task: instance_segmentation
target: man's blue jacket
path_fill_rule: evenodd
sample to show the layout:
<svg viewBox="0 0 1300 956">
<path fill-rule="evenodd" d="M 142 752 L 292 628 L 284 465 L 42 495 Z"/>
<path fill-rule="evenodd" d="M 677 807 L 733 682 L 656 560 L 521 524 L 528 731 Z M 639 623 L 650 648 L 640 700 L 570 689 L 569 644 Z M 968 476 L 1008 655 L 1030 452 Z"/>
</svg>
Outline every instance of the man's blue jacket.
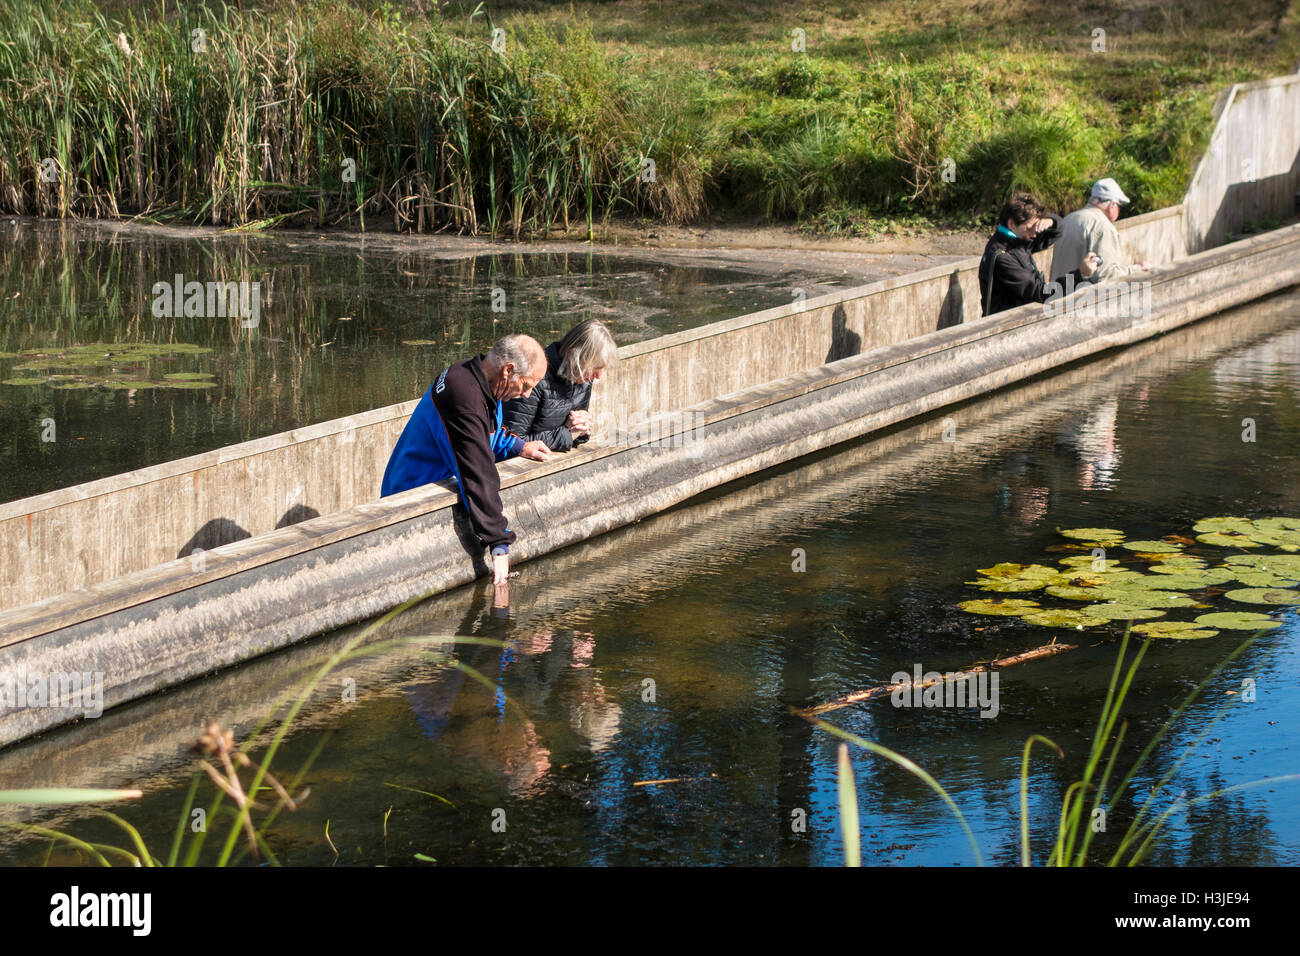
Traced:
<svg viewBox="0 0 1300 956">
<path fill-rule="evenodd" d="M 508 527 L 500 497 L 500 482 L 496 463 L 520 454 L 525 441 L 502 426 L 502 405 L 491 393 L 482 369 L 482 355 L 445 368 L 421 399 L 401 435 L 389 459 L 383 479 L 381 495 L 387 496 L 436 481 L 455 480 L 474 529 L 485 547 L 509 546 L 516 538 Z"/>
</svg>

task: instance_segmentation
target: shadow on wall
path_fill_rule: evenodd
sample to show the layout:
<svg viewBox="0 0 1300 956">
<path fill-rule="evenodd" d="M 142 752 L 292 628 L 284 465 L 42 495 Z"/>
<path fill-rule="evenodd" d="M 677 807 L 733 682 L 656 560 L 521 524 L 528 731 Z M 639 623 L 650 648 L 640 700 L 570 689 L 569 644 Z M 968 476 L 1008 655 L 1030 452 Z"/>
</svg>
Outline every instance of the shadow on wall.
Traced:
<svg viewBox="0 0 1300 956">
<path fill-rule="evenodd" d="M 954 270 L 950 276 L 950 285 L 940 310 L 937 329 L 943 329 L 962 324 L 964 313 L 964 299 L 959 277 L 959 270 Z"/>
<path fill-rule="evenodd" d="M 177 555 L 177 559 L 185 558 L 197 552 L 211 550 L 220 546 L 249 538 L 251 534 L 233 521 L 223 518 L 212 520 L 203 525 L 183 547 Z M 274 528 L 279 529 L 320 516 L 319 512 L 312 508 L 302 505 L 296 505 L 285 512 Z"/>
<path fill-rule="evenodd" d="M 832 343 L 823 364 L 828 364 L 832 362 L 858 354 L 861 350 L 862 338 L 847 327 L 847 316 L 842 305 L 837 305 L 832 316 Z"/>
<path fill-rule="evenodd" d="M 1267 177 L 1251 182 L 1232 183 L 1227 189 L 1218 210 L 1207 232 L 1205 248 L 1211 248 L 1225 243 L 1230 235 L 1237 236 L 1248 223 L 1258 224 L 1265 220 L 1285 220 L 1297 215 L 1297 192 L 1300 188 L 1300 154 L 1289 172 Z"/>
</svg>

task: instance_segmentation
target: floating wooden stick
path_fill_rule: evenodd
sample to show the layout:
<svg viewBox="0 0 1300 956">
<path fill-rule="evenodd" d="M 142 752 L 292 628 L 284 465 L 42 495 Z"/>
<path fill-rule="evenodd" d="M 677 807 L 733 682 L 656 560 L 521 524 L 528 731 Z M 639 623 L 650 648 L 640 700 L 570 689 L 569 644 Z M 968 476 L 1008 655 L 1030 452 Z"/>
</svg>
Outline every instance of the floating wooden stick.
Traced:
<svg viewBox="0 0 1300 956">
<path fill-rule="evenodd" d="M 706 777 L 671 778 L 663 779 L 636 781 L 632 785 L 636 787 L 654 785 L 658 785 L 682 782 L 689 782 L 699 780 L 704 780 L 717 779 L 717 774 L 713 773 Z"/>
<path fill-rule="evenodd" d="M 961 679 L 967 676 L 996 668 L 999 669 L 1075 649 L 1076 645 L 1052 643 L 1028 651 L 980 665 L 973 666 L 962 671 L 939 675 L 937 679 L 925 681 L 916 686 L 922 688 L 945 682 L 946 678 Z M 913 680 L 905 681 L 854 692 L 831 702 L 803 709 L 794 709 L 794 713 L 807 718 L 862 702 L 893 694 L 897 691 L 913 688 Z"/>
</svg>

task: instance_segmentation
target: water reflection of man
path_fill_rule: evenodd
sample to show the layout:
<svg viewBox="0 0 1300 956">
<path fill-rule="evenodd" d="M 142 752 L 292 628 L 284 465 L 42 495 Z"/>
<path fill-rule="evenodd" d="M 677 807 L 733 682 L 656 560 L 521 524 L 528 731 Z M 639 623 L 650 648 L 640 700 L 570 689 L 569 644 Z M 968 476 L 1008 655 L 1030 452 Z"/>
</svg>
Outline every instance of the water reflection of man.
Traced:
<svg viewBox="0 0 1300 956">
<path fill-rule="evenodd" d="M 1095 487 L 1103 489 L 1110 487 L 1120 464 L 1121 455 L 1116 433 L 1118 402 L 1113 398 L 1100 404 L 1097 408 L 1077 429 L 1075 435 L 1075 444 L 1079 454 L 1079 486 L 1087 492 Z"/>
<path fill-rule="evenodd" d="M 504 777 L 511 793 L 526 791 L 550 770 L 550 752 L 542 743 L 534 724 L 520 707 L 507 707 L 505 675 L 517 652 L 511 637 L 509 620 L 487 612 L 485 591 L 476 590 L 473 602 L 455 633 L 505 642 L 505 646 L 474 644 L 462 644 L 453 652 L 462 667 L 448 668 L 433 677 L 403 688 L 416 720 L 427 738 L 448 751 Z M 494 687 L 490 690 L 472 676 L 467 682 L 464 667 L 483 677 Z M 445 733 L 454 720 L 455 733 Z"/>
<path fill-rule="evenodd" d="M 486 593 L 480 589 L 456 633 L 507 642 L 505 647 L 464 645 L 455 652 L 460 662 L 492 682 L 491 692 L 459 668 L 444 671 L 432 679 L 404 688 L 418 724 L 430 740 L 437 740 L 440 746 L 503 775 L 511 792 L 522 792 L 540 781 L 551 769 L 552 755 L 531 715 L 566 714 L 569 728 L 581 737 L 591 754 L 604 750 L 619 732 L 621 707 L 609 696 L 593 664 L 595 641 L 592 633 L 542 628 L 519 635 L 509 619 L 498 616 L 498 591 L 494 588 L 492 613 L 487 613 Z M 453 734 L 444 734 L 453 719 L 457 727 Z"/>
</svg>

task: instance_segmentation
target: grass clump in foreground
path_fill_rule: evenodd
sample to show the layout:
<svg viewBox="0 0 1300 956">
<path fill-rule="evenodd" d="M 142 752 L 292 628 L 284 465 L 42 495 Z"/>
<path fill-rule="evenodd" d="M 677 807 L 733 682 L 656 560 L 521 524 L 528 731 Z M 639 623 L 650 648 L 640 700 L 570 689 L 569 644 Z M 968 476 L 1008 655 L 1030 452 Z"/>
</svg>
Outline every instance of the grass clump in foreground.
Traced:
<svg viewBox="0 0 1300 956">
<path fill-rule="evenodd" d="M 812 231 L 871 236 L 893 223 L 985 223 L 1010 189 L 1029 188 L 1057 208 L 1073 208 L 1093 178 L 1113 175 L 1133 198 L 1132 214 L 1177 203 L 1209 134 L 1213 98 L 1229 83 L 1288 73 L 1300 54 L 1300 13 L 1258 0 L 1225 6 L 1202 0 L 1083 10 L 1067 2 L 1000 7 L 983 2 L 849 4 L 621 0 L 573 4 L 372 2 L 246 3 L 244 12 L 219 4 L 117 3 L 107 15 L 88 0 L 15 0 L 0 11 L 0 83 L 7 107 L 0 121 L 0 210 L 41 215 L 145 215 L 235 225 L 339 222 L 517 236 L 580 228 L 591 236 L 598 221 L 621 212 L 677 223 L 711 215 L 795 219 Z M 1095 29 L 1106 30 L 1105 51 L 1095 50 Z"/>
<path fill-rule="evenodd" d="M 425 594 L 389 611 L 347 641 L 278 700 L 248 736 L 251 741 L 270 733 L 270 739 L 259 760 L 252 759 L 234 739 L 233 733 L 210 720 L 191 752 L 199 755 L 198 768 L 177 819 L 175 833 L 165 857 L 154 854 L 137 828 L 121 816 L 101 808 L 94 812 L 121 829 L 128 839 L 127 848 L 84 840 L 64 831 L 27 823 L 0 823 L 4 827 L 51 840 L 46 864 L 56 843 L 78 852 L 78 860 L 109 868 L 115 862 L 142 867 L 199 866 L 210 829 L 216 832 L 218 820 L 229 824 L 215 851 L 206 862 L 219 868 L 237 864 L 247 857 L 276 866 L 281 864 L 265 837 L 268 829 L 284 809 L 294 810 L 310 793 L 302 784 L 326 740 L 320 742 L 286 786 L 270 774 L 271 765 L 299 715 L 321 684 L 347 662 L 396 649 L 423 646 L 430 643 L 503 645 L 500 641 L 473 637 L 422 635 L 372 640 L 375 633 L 411 607 L 427 598 Z M 52 788 L 0 791 L 0 805 L 61 806 L 125 801 L 142 797 L 142 791 L 131 789 Z M 194 808 L 204 776 L 214 785 L 213 799 L 206 809 Z M 491 686 L 479 672 L 436 651 L 433 659 L 449 662 L 475 680 Z M 433 862 L 427 855 L 415 853 L 414 859 Z M 257 801 L 264 795 L 274 801 L 268 806 Z M 332 849 L 327 822 L 324 837 Z M 240 776 L 250 770 L 247 782 Z M 426 794 L 444 802 L 437 794 Z"/>
<path fill-rule="evenodd" d="M 1189 800 L 1180 799 L 1158 812 L 1161 796 L 1199 741 L 1206 736 L 1230 704 L 1223 704 L 1161 777 L 1148 787 L 1146 796 L 1110 855 L 1088 855 L 1097 831 L 1093 824 L 1099 810 L 1104 813 L 1118 807 L 1136 776 L 1180 716 L 1225 669 L 1258 639 L 1259 633 L 1242 643 L 1207 675 L 1173 711 L 1113 790 L 1109 788 L 1128 726 L 1118 718 L 1149 643 L 1145 641 L 1124 669 L 1131 626 L 1121 641 L 1102 710 L 1081 777 L 1067 788 L 1062 803 L 1056 838 L 1044 861 L 1048 866 L 1083 866 L 1095 861 L 1110 866 L 1134 866 L 1144 861 L 1173 814 L 1236 791 L 1277 783 L 1300 780 L 1300 773 L 1268 778 L 1225 787 Z M 951 797 L 935 779 L 908 758 L 813 717 L 812 723 L 837 737 L 892 762 L 921 780 L 942 799 L 964 830 L 978 866 L 984 863 L 972 829 Z M 838 756 L 839 806 L 847 866 L 860 866 L 860 828 L 855 787 L 846 744 L 840 744 Z M 1032 866 L 1028 805 L 1029 761 L 1034 743 L 1050 746 L 1063 758 L 1062 748 L 1047 738 L 1034 733 L 1024 744 L 1020 777 L 1021 865 Z"/>
</svg>

